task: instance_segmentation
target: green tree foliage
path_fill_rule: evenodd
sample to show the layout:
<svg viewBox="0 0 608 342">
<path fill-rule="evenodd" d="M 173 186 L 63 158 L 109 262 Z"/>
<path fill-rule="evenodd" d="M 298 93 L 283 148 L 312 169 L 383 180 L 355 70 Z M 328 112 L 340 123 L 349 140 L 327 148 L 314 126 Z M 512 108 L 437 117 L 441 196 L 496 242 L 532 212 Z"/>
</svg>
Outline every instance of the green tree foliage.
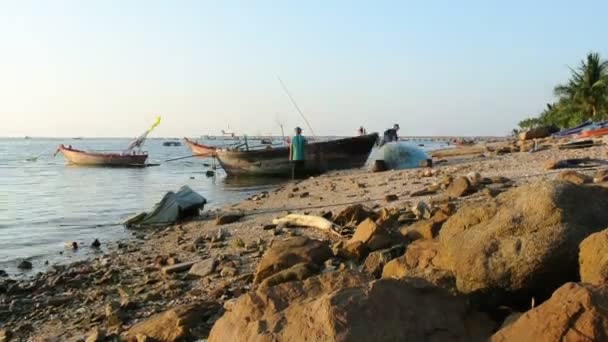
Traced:
<svg viewBox="0 0 608 342">
<path fill-rule="evenodd" d="M 608 61 L 602 60 L 598 53 L 589 53 L 577 69 L 570 68 L 571 76 L 567 83 L 556 86 L 553 93 L 558 97 L 558 101 L 552 104 L 547 104 L 547 108 L 537 117 L 523 120 L 519 123 L 519 127 L 523 130 L 540 126 L 554 126 L 558 128 L 572 127 L 588 120 L 596 121 L 608 118 Z"/>
</svg>

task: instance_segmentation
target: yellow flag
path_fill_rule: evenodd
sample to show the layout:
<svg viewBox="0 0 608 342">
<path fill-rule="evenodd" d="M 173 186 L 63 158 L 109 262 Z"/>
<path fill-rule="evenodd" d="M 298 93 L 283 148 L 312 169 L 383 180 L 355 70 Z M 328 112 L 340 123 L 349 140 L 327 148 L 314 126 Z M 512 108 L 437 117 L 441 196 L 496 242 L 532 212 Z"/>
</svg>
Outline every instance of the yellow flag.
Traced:
<svg viewBox="0 0 608 342">
<path fill-rule="evenodd" d="M 155 123 L 149 128 L 148 132 L 150 132 L 156 127 L 160 124 L 161 118 L 159 115 L 156 119 Z"/>
</svg>

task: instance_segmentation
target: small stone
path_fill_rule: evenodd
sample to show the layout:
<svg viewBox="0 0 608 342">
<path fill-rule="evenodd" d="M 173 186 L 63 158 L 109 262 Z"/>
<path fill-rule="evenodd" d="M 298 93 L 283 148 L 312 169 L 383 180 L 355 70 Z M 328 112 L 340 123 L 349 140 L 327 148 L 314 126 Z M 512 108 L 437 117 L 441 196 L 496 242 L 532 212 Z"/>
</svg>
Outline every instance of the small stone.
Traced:
<svg viewBox="0 0 608 342">
<path fill-rule="evenodd" d="M 205 277 L 213 273 L 217 264 L 217 260 L 211 258 L 199 262 L 193 265 L 190 269 L 188 273 L 190 275 L 196 276 L 199 277 Z"/>
<path fill-rule="evenodd" d="M 304 192 L 302 193 L 301 193 L 299 197 L 301 198 L 305 198 L 309 197 L 310 193 L 309 195 L 309 192 Z"/>
<path fill-rule="evenodd" d="M 276 228 L 278 226 L 275 224 L 266 224 L 263 226 L 263 230 L 272 230 Z"/>
<path fill-rule="evenodd" d="M 243 240 L 239 238 L 237 238 L 232 241 L 232 246 L 235 248 L 244 248 L 245 246 L 245 244 Z"/>
<path fill-rule="evenodd" d="M 393 194 L 388 194 L 390 195 L 386 195 L 385 198 L 386 201 L 389 202 L 397 201 L 400 198 L 397 195 Z"/>
<path fill-rule="evenodd" d="M 33 266 L 31 262 L 26 260 L 24 260 L 20 262 L 17 267 L 20 269 L 27 270 L 33 269 L 32 268 Z"/>
<path fill-rule="evenodd" d="M 238 274 L 238 270 L 234 267 L 223 267 L 220 273 L 221 276 L 224 277 L 233 277 L 237 275 Z"/>
<path fill-rule="evenodd" d="M 228 213 L 222 215 L 216 219 L 216 225 L 223 225 L 233 223 L 239 221 L 243 216 L 242 214 L 238 213 Z"/>
<path fill-rule="evenodd" d="M 99 328 L 94 328 L 89 334 L 85 341 L 86 342 L 102 342 L 106 340 L 106 334 L 104 330 L 100 330 Z"/>
<path fill-rule="evenodd" d="M 166 260 L 167 265 L 172 266 L 180 263 L 179 259 L 176 257 L 171 257 Z"/>
<path fill-rule="evenodd" d="M 109 327 L 113 327 L 122 325 L 122 319 L 120 309 L 120 304 L 117 302 L 113 301 L 105 305 L 105 315 L 108 328 Z"/>
<path fill-rule="evenodd" d="M 94 248 L 100 248 L 101 244 L 99 240 L 97 239 L 96 239 L 92 242 L 91 247 Z"/>
</svg>

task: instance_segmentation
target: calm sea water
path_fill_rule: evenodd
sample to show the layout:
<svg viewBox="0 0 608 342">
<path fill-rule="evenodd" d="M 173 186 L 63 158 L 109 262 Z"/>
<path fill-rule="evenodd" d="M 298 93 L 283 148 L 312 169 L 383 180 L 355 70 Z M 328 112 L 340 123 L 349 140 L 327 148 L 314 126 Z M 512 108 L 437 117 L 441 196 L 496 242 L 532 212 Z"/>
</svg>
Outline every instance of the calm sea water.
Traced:
<svg viewBox="0 0 608 342">
<path fill-rule="evenodd" d="M 131 233 L 120 224 L 133 214 L 150 209 L 168 191 L 174 191 L 185 184 L 205 197 L 209 202 L 206 208 L 215 208 L 244 199 L 252 194 L 277 185 L 266 181 L 246 184 L 226 178 L 220 168 L 215 178 L 206 177 L 205 172 L 208 168 L 209 159 L 193 158 L 164 162 L 168 159 L 191 155 L 186 146 L 172 147 L 161 146 L 164 140 L 152 139 L 146 142 L 145 148 L 149 153 L 148 163 L 159 163 L 159 166 L 144 168 L 102 168 L 65 165 L 62 155 L 52 156 L 57 144 L 64 143 L 85 150 L 123 150 L 129 143 L 129 139 L 16 139 L 0 138 L 0 268 L 14 274 L 20 274 L 16 266 L 21 259 L 31 260 L 36 270 L 43 269 L 45 263 L 67 262 L 86 257 L 93 252 L 88 247 L 94 239 L 99 238 L 104 243 L 129 237 Z M 75 252 L 63 248 L 66 241 L 76 241 L 84 247 Z M 426 142 L 424 149 L 438 148 L 438 144 Z M 26 161 L 32 157 L 38 157 L 37 161 Z M 218 140 L 208 144 L 222 144 Z"/>
</svg>

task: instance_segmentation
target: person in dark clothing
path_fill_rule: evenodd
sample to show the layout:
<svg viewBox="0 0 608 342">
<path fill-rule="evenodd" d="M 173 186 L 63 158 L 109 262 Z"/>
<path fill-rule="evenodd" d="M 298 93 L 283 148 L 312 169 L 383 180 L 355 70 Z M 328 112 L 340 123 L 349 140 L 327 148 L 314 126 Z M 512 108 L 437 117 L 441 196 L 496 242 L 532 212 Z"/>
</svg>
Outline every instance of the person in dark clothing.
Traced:
<svg viewBox="0 0 608 342">
<path fill-rule="evenodd" d="M 384 132 L 382 141 L 379 146 L 381 146 L 385 145 L 387 143 L 400 141 L 397 133 L 400 128 L 398 124 L 395 124 L 392 129 L 388 129 Z"/>
</svg>

